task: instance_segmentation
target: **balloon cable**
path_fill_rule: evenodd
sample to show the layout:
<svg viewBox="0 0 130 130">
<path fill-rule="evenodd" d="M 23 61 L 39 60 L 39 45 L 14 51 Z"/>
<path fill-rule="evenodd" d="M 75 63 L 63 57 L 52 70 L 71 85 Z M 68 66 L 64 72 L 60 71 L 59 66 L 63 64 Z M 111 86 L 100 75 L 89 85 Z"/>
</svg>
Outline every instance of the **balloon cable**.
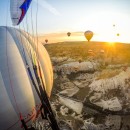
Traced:
<svg viewBox="0 0 130 130">
<path fill-rule="evenodd" d="M 15 104 L 17 111 L 19 114 L 19 120 L 13 124 L 13 125 L 8 128 L 8 129 L 13 127 L 14 126 L 19 122 L 21 113 L 17 102 L 16 97 L 14 92 L 13 83 L 11 79 L 11 76 L 9 66 L 8 53 L 8 41 L 7 37 L 8 29 L 7 31 L 8 21 L 8 7 L 7 5 L 7 9 L 6 12 L 7 10 L 6 15 L 6 59 L 7 65 L 6 63 L 7 67 L 7 68 L 9 80 L 11 91 Z M 9 4 L 9 0 L 7 4 L 8 6 Z"/>
</svg>

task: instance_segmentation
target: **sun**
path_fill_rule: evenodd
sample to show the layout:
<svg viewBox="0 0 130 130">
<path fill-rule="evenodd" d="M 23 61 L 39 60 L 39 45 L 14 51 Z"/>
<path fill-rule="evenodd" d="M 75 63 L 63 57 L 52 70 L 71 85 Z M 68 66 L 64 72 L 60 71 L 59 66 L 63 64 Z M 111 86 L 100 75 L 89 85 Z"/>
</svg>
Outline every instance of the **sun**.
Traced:
<svg viewBox="0 0 130 130">
<path fill-rule="evenodd" d="M 114 42 L 108 42 L 109 45 L 114 45 L 116 43 Z"/>
<path fill-rule="evenodd" d="M 125 42 L 129 43 L 130 39 L 129 35 L 129 31 L 128 31 L 130 28 L 129 24 L 130 22 L 130 17 L 127 16 L 121 13 L 116 12 L 114 13 L 110 11 L 108 13 L 107 11 L 101 12 L 100 11 L 96 13 L 93 13 L 85 18 L 79 27 L 83 27 L 81 28 L 84 29 L 88 28 L 96 34 L 93 38 L 92 40 L 96 41 L 100 41 L 115 42 Z"/>
</svg>

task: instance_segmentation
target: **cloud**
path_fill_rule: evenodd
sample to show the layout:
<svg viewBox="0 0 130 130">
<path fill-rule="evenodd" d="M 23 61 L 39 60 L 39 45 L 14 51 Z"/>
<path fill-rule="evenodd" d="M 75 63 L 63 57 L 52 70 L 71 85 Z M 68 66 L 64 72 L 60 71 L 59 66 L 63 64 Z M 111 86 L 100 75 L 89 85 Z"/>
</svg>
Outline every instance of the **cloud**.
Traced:
<svg viewBox="0 0 130 130">
<path fill-rule="evenodd" d="M 52 13 L 53 14 L 59 16 L 61 15 L 59 11 L 46 1 L 45 0 L 34 0 L 36 3 L 38 1 L 38 3 L 41 7 L 46 9 Z"/>
</svg>

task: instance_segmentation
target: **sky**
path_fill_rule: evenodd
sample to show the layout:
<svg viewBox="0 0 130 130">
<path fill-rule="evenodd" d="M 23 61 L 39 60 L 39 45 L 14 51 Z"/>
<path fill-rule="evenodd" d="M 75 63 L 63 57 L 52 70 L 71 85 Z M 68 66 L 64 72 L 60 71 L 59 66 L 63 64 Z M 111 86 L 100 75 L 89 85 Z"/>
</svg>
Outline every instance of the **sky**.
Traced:
<svg viewBox="0 0 130 130">
<path fill-rule="evenodd" d="M 92 39 L 92 41 L 99 41 L 116 42 L 114 41 L 121 42 L 130 43 L 130 0 L 35 0 L 31 0 L 34 2 L 32 2 L 30 7 L 26 16 L 20 25 L 20 29 L 21 28 L 32 33 L 32 25 L 35 33 L 36 29 L 38 33 L 41 37 L 41 41 L 45 39 L 46 37 L 50 42 L 69 41 L 85 41 L 84 32 L 88 30 L 89 30 L 93 31 L 94 35 Z M 12 0 L 0 0 L 0 20 L 0 25 L 4 26 L 2 25 L 12 26 L 12 23 L 10 17 L 10 1 Z M 72 32 L 71 37 L 67 37 L 66 33 L 68 32 Z M 38 14 L 37 11 L 37 1 L 38 1 Z M 118 33 L 121 35 L 117 36 L 117 34 Z M 31 14 L 32 12 L 32 16 L 31 18 Z M 37 20 L 37 24 L 36 26 L 36 22 Z"/>
</svg>

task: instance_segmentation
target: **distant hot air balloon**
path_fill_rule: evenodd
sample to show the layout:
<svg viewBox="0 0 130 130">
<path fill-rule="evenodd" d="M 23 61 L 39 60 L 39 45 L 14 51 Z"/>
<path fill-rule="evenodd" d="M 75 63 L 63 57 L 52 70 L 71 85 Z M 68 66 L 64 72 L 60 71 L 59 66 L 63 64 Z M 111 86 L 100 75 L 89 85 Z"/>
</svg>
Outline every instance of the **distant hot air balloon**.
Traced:
<svg viewBox="0 0 130 130">
<path fill-rule="evenodd" d="M 117 36 L 120 36 L 119 32 L 118 34 L 117 32 Z"/>
<path fill-rule="evenodd" d="M 115 24 L 113 24 L 113 27 L 115 27 Z"/>
<path fill-rule="evenodd" d="M 12 22 L 14 26 L 17 25 L 19 25 L 24 18 L 30 5 L 32 1 L 33 0 L 10 0 L 10 11 Z"/>
<path fill-rule="evenodd" d="M 100 53 L 104 54 L 105 51 L 104 50 L 100 50 Z"/>
<path fill-rule="evenodd" d="M 91 50 L 88 50 L 88 55 L 90 56 L 94 56 L 94 54 L 93 50 L 89 49 Z"/>
<path fill-rule="evenodd" d="M 92 50 L 88 50 L 88 53 L 92 53 L 94 51 Z"/>
<path fill-rule="evenodd" d="M 45 39 L 45 42 L 48 43 L 48 39 Z"/>
<path fill-rule="evenodd" d="M 89 42 L 93 36 L 93 32 L 88 30 L 88 32 L 87 30 L 84 34 L 85 37 L 88 41 Z"/>
<path fill-rule="evenodd" d="M 67 33 L 68 37 L 72 34 L 70 32 Z"/>
</svg>

